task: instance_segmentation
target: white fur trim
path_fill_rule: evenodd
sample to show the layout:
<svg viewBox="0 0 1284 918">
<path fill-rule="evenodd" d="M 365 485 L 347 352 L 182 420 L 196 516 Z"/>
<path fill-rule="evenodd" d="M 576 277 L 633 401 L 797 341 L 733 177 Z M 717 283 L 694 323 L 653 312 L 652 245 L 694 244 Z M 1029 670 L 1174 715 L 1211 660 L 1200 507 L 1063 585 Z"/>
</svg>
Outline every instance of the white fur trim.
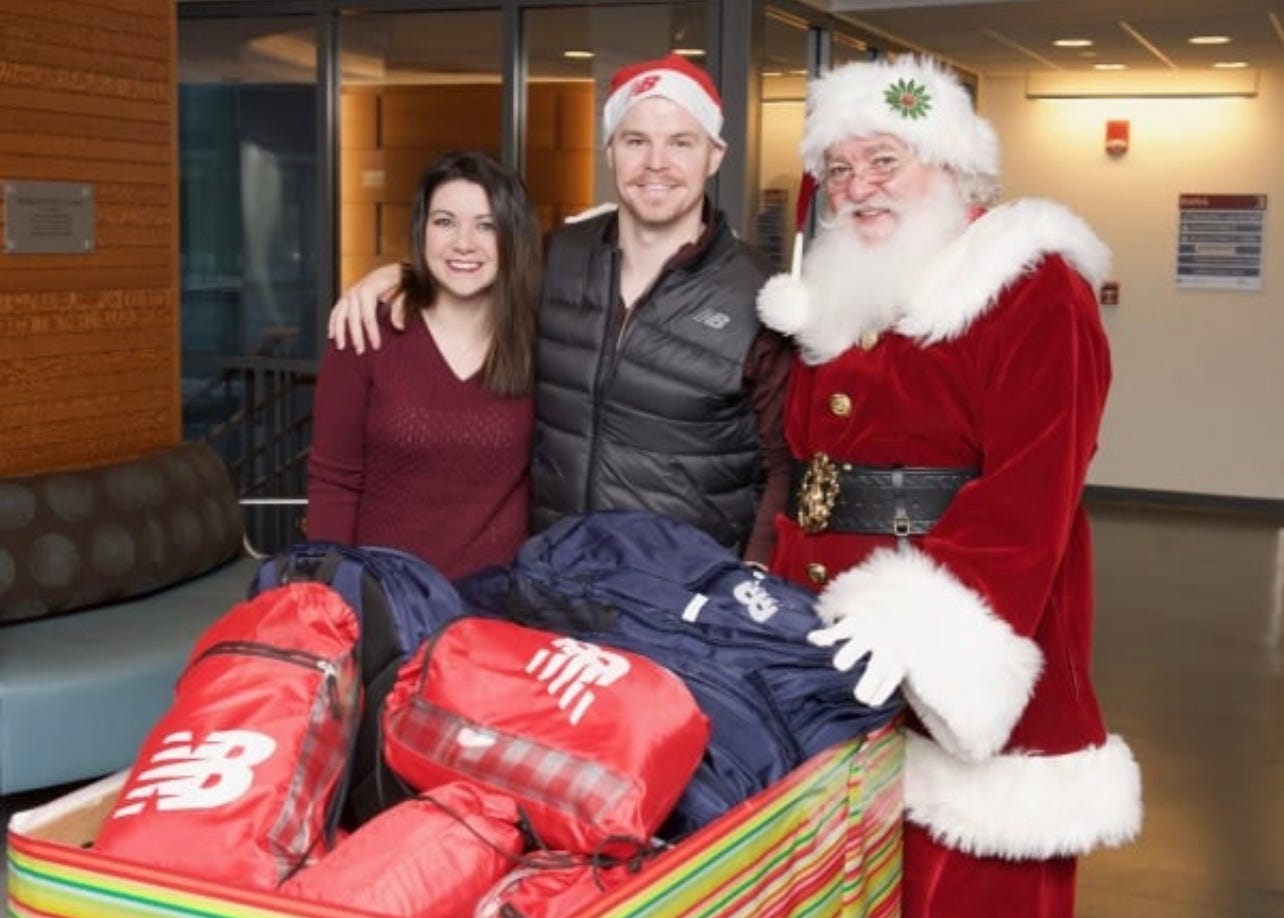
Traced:
<svg viewBox="0 0 1284 918">
<path fill-rule="evenodd" d="M 777 274 L 769 279 L 758 292 L 756 300 L 758 314 L 763 324 L 786 335 L 792 335 L 808 324 L 811 312 L 810 298 L 807 288 L 801 280 L 788 274 Z"/>
<path fill-rule="evenodd" d="M 976 114 L 970 95 L 954 74 L 930 58 L 902 54 L 894 60 L 888 58 L 867 62 L 854 62 L 832 70 L 808 86 L 807 112 L 801 151 L 806 169 L 819 179 L 823 174 L 825 149 L 848 138 L 890 134 L 904 140 L 925 162 L 947 166 L 962 172 L 997 177 L 999 170 L 999 143 L 990 123 Z M 923 105 L 905 113 L 896 103 L 902 97 L 897 87 L 913 87 Z"/>
<path fill-rule="evenodd" d="M 1025 707 L 1042 667 L 1042 655 L 1034 642 L 1019 635 L 989 608 L 987 602 L 927 555 L 913 548 L 900 551 L 879 550 L 859 565 L 837 576 L 819 597 L 816 610 L 827 623 L 857 617 L 862 638 L 876 649 L 889 649 L 906 667 L 904 689 L 907 699 L 939 743 L 962 760 L 981 760 L 1001 750 Z"/>
<path fill-rule="evenodd" d="M 1006 754 L 978 763 L 962 762 L 925 737 L 906 730 L 905 787 L 906 819 L 925 828 L 943 846 L 978 856 L 1030 859 L 1083 855 L 1100 846 L 1116 847 L 1134 839 L 1140 831 L 1143 813 L 1140 769 L 1124 739 L 1111 734 L 1104 745 L 1061 755 Z"/>
<path fill-rule="evenodd" d="M 575 214 L 565 217 L 564 222 L 568 224 L 572 224 L 584 221 L 603 214 L 613 212 L 618 209 L 618 204 L 614 202 L 606 202 L 601 204 L 595 205 Z"/>
<path fill-rule="evenodd" d="M 1110 251 L 1082 219 L 1060 204 L 1042 199 L 1024 199 L 994 208 L 971 223 L 966 230 L 925 265 L 922 280 L 893 324 L 896 331 L 925 345 L 957 337 L 996 302 L 1003 292 L 1050 254 L 1061 255 L 1095 289 L 1110 273 Z M 795 338 L 805 362 L 814 365 L 833 359 L 853 344 L 812 303 L 806 262 L 801 282 L 784 274 L 771 278 L 758 294 L 758 314 L 766 325 Z M 871 310 L 869 315 L 852 317 L 849 327 L 855 330 L 883 320 Z"/>
<path fill-rule="evenodd" d="M 1051 253 L 1063 256 L 1095 289 L 1110 271 L 1111 252 L 1086 223 L 1061 204 L 1041 199 L 1024 199 L 995 208 L 974 221 L 963 234 L 927 265 L 922 284 L 917 289 L 896 326 L 896 330 L 925 344 L 957 337 L 995 302 L 1002 291 Z"/>
<path fill-rule="evenodd" d="M 669 67 L 658 65 L 654 68 L 638 73 L 610 94 L 603 108 L 603 143 L 608 143 L 628 109 L 642 100 L 657 96 L 669 99 L 690 114 L 704 129 L 717 145 L 726 146 L 720 135 L 723 119 L 721 106 L 696 79 Z"/>
</svg>

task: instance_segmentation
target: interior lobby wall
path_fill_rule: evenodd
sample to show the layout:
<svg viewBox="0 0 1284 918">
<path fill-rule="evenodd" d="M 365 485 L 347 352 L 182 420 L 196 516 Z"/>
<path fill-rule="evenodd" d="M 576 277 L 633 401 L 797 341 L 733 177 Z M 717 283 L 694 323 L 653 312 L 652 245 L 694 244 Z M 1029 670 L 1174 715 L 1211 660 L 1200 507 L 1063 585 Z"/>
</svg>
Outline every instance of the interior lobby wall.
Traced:
<svg viewBox="0 0 1284 918">
<path fill-rule="evenodd" d="M 0 79 L 0 183 L 55 182 L 89 186 L 93 192 L 93 249 L 71 254 L 0 250 L 0 476 L 83 466 L 125 457 L 175 443 L 180 435 L 175 90 L 176 6 L 152 0 L 116 0 L 112 4 L 3 2 Z M 7 235 L 4 208 L 0 207 L 0 239 Z M 67 217 L 55 208 L 50 220 Z"/>
<path fill-rule="evenodd" d="M 1255 98 L 1139 98 L 1040 100 L 1026 98 L 1023 78 L 986 79 L 980 91 L 980 111 L 994 122 L 1004 149 L 1004 198 L 1035 196 L 1057 199 L 1084 217 L 1112 249 L 1120 303 L 1102 308 L 1112 347 L 1114 380 L 1090 482 L 1102 486 L 1276 500 L 1284 499 L 1284 276 L 1284 167 L 1284 70 L 1264 70 Z M 1190 289 L 1175 284 L 1181 194 L 1243 194 L 1267 196 L 1260 290 Z M 1105 152 L 1105 121 L 1130 121 L 1130 150 L 1116 157 Z"/>
</svg>

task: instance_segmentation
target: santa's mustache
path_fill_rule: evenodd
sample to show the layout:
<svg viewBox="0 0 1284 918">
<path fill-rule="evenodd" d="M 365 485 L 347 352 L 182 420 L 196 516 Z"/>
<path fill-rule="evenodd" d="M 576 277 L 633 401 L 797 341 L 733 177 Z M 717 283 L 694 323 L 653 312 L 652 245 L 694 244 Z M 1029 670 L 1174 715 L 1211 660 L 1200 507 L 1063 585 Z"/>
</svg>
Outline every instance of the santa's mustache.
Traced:
<svg viewBox="0 0 1284 918">
<path fill-rule="evenodd" d="M 817 221 L 818 227 L 822 230 L 830 230 L 840 225 L 849 218 L 855 215 L 878 212 L 886 212 L 894 215 L 899 214 L 898 208 L 891 202 L 881 198 L 863 202 L 859 204 L 848 201 L 844 202 L 834 211 L 819 217 Z"/>
</svg>

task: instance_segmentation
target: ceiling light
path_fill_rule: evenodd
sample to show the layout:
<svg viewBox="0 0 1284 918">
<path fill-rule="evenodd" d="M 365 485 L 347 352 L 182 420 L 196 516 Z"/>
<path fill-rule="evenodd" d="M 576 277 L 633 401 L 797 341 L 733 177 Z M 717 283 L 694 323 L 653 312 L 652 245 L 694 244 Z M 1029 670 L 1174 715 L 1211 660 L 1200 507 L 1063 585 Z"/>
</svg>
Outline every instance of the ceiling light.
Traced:
<svg viewBox="0 0 1284 918">
<path fill-rule="evenodd" d="M 1127 65 L 1119 63 L 1098 63 L 1093 65 L 1095 70 L 1103 70 L 1114 71 L 1127 69 Z"/>
<path fill-rule="evenodd" d="M 1243 61 L 1217 61 L 1212 66 L 1217 69 L 1242 69 L 1248 66 L 1247 62 Z"/>
<path fill-rule="evenodd" d="M 568 50 L 563 52 L 563 57 L 568 59 L 577 60 L 588 60 L 594 58 L 595 54 L 591 51 L 581 50 Z"/>
<path fill-rule="evenodd" d="M 672 53 L 685 57 L 701 57 L 705 56 L 705 50 L 700 48 L 672 48 Z"/>
<path fill-rule="evenodd" d="M 1089 39 L 1058 39 L 1051 42 L 1054 46 L 1066 48 L 1073 48 L 1090 47 L 1095 43 Z"/>
<path fill-rule="evenodd" d="M 1196 45 L 1219 45 L 1231 43 L 1231 38 L 1227 36 L 1217 35 L 1202 35 L 1200 36 L 1193 36 L 1187 39 L 1188 43 Z"/>
<path fill-rule="evenodd" d="M 1199 70 L 1165 71 L 1130 70 L 1113 72 L 1064 70 L 1049 72 L 1029 72 L 1026 76 L 1026 97 L 1033 99 L 1142 98 L 1179 98 L 1254 97 L 1258 95 L 1259 72 L 1250 67 L 1245 69 L 1214 70 L 1210 68 Z"/>
</svg>

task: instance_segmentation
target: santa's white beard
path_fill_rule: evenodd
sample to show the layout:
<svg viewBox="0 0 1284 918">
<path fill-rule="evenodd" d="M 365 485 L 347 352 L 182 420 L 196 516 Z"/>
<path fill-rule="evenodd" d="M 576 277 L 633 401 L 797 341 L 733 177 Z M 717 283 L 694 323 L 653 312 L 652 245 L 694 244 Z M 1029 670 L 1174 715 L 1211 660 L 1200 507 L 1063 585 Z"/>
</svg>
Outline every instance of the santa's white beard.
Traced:
<svg viewBox="0 0 1284 918">
<path fill-rule="evenodd" d="M 821 222 L 821 229 L 804 259 L 802 271 L 811 310 L 806 326 L 794 334 L 810 363 L 822 362 L 844 351 L 870 332 L 881 332 L 893 325 L 921 282 L 923 266 L 932 262 L 949 243 L 959 236 L 969 221 L 969 209 L 952 179 L 943 173 L 936 175 L 928 196 L 910 205 L 877 200 L 866 206 L 888 207 L 900 216 L 892 236 L 877 242 L 867 242 L 859 236 L 851 215 L 855 208 L 847 204 L 837 213 Z"/>
</svg>

